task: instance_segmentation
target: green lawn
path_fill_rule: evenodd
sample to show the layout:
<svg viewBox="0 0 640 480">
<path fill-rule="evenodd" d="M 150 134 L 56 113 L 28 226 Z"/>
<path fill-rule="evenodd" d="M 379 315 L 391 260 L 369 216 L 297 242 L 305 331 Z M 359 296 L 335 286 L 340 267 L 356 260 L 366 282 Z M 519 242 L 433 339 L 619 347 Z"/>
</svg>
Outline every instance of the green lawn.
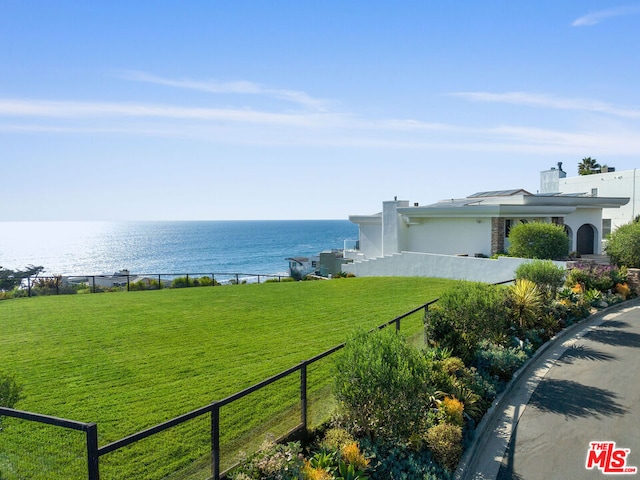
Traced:
<svg viewBox="0 0 640 480">
<path fill-rule="evenodd" d="M 20 409 L 98 424 L 100 446 L 227 396 L 311 357 L 343 341 L 356 328 L 371 328 L 438 297 L 453 281 L 418 278 L 355 278 L 316 282 L 275 283 L 133 292 L 75 295 L 0 301 L 0 369 L 15 374 L 24 388 L 24 399 L 16 407 Z M 294 378 L 265 392 L 266 409 L 275 414 L 296 404 L 297 384 Z M 230 438 L 232 431 L 251 424 L 257 398 L 245 400 L 244 410 L 223 420 L 224 438 Z M 330 382 L 326 368 L 318 372 L 309 388 L 314 391 Z M 206 424 L 197 427 L 185 426 L 187 436 L 208 435 Z M 419 315 L 402 328 L 409 334 L 420 330 Z M 10 424 L 0 435 L 0 442 L 16 441 Z M 128 463 L 126 451 L 109 454 L 105 464 L 116 463 L 119 455 Z M 114 470 L 113 478 L 135 478 L 133 473 Z M 16 435 L 27 436 L 24 424 L 13 426 Z M 7 468 L 0 450 L 0 471 L 7 479 Z M 160 446 L 146 448 L 163 456 Z M 169 437 L 162 443 L 175 446 L 176 440 Z M 292 396 L 290 405 L 281 399 Z M 140 455 L 130 447 L 132 457 Z M 190 427 L 202 433 L 189 432 Z"/>
</svg>

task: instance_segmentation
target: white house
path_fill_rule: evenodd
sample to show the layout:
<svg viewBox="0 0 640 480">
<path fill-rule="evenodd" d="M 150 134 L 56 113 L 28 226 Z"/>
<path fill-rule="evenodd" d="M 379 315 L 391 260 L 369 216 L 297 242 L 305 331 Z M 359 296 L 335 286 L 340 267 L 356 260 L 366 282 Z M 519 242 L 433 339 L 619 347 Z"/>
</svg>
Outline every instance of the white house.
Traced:
<svg viewBox="0 0 640 480">
<path fill-rule="evenodd" d="M 522 189 L 476 193 L 466 198 L 445 200 L 427 206 L 396 200 L 383 202 L 382 212 L 371 215 L 352 215 L 348 219 L 359 226 L 359 249 L 353 256 L 355 263 L 345 266 L 344 270 L 360 276 L 373 275 L 407 275 L 440 276 L 451 278 L 466 278 L 471 280 L 498 281 L 511 278 L 513 271 L 522 260 L 504 258 L 502 270 L 494 275 L 482 270 L 498 265 L 495 261 L 481 258 L 508 251 L 508 236 L 511 226 L 518 222 L 539 221 L 564 225 L 570 239 L 570 249 L 585 254 L 601 254 L 602 222 L 602 208 L 618 208 L 628 202 L 630 198 L 569 194 L 532 194 Z M 473 257 L 462 263 L 450 257 Z M 456 270 L 453 274 L 441 269 Z M 484 260 L 493 264 L 476 261 Z"/>
<path fill-rule="evenodd" d="M 550 193 L 579 194 L 597 197 L 627 197 L 631 200 L 627 204 L 614 208 L 604 207 L 602 214 L 602 238 L 620 226 L 630 222 L 640 213 L 640 169 L 617 171 L 609 167 L 606 172 L 568 178 L 562 168 L 562 162 L 556 168 L 541 172 L 540 183 L 540 193 Z"/>
</svg>

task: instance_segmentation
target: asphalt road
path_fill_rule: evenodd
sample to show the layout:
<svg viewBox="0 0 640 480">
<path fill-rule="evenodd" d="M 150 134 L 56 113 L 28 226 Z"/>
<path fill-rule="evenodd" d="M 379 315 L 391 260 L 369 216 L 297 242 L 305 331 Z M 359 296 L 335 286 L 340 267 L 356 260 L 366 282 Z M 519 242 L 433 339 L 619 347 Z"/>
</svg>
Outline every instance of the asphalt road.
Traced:
<svg viewBox="0 0 640 480">
<path fill-rule="evenodd" d="M 603 472 L 604 467 L 610 469 L 638 467 L 638 473 L 615 473 L 614 478 L 640 478 L 640 304 L 637 300 L 590 319 L 584 326 L 573 329 L 557 341 L 538 357 L 516 382 L 496 411 L 484 434 L 478 440 L 475 456 L 463 478 L 508 480 L 585 479 L 610 479 L 612 474 Z M 587 460 L 591 442 L 600 442 L 592 454 L 592 469 L 587 469 Z M 616 442 L 612 449 L 618 450 L 608 462 L 605 450 L 610 442 Z"/>
</svg>

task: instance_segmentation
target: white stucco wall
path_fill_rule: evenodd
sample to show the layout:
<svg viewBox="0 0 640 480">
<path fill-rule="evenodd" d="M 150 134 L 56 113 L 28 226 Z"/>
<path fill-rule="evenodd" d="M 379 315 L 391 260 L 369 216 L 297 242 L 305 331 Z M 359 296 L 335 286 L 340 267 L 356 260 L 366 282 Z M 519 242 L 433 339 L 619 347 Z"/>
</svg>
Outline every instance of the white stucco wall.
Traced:
<svg viewBox="0 0 640 480">
<path fill-rule="evenodd" d="M 379 224 L 359 224 L 359 252 L 364 255 L 365 258 L 373 258 L 382 256 L 382 226 L 380 222 Z"/>
<path fill-rule="evenodd" d="M 564 222 L 570 229 L 570 250 L 573 251 L 577 249 L 577 234 L 580 227 L 585 224 L 590 224 L 594 229 L 594 254 L 600 254 L 601 252 L 602 218 L 600 209 L 584 209 L 577 209 L 575 213 L 564 216 Z"/>
<path fill-rule="evenodd" d="M 508 257 L 500 257 L 494 260 L 492 259 L 431 254 L 415 252 L 403 252 L 392 256 L 344 265 L 342 271 L 354 273 L 358 277 L 377 276 L 411 276 L 453 279 L 496 283 L 513 279 L 518 265 L 532 260 Z M 567 265 L 563 262 L 553 262 L 557 265 L 564 267 Z"/>
<path fill-rule="evenodd" d="M 630 197 L 629 203 L 619 208 L 604 208 L 602 218 L 612 219 L 612 230 L 624 224 L 631 222 L 636 215 L 640 214 L 640 169 L 624 171 L 564 178 L 559 180 L 559 188 L 562 193 L 585 193 L 590 194 L 593 188 L 597 189 L 597 196 L 604 197 Z"/>
<path fill-rule="evenodd" d="M 402 251 L 406 242 L 407 228 L 401 217 L 397 212 L 397 207 L 408 207 L 409 201 L 395 201 L 387 201 L 383 202 L 382 222 L 382 255 L 389 255 Z"/>
<path fill-rule="evenodd" d="M 405 247 L 405 251 L 452 255 L 465 254 L 472 256 L 479 253 L 490 256 L 491 252 L 491 218 L 431 218 L 423 220 L 423 224 L 411 225 L 408 229 L 408 239 Z"/>
</svg>

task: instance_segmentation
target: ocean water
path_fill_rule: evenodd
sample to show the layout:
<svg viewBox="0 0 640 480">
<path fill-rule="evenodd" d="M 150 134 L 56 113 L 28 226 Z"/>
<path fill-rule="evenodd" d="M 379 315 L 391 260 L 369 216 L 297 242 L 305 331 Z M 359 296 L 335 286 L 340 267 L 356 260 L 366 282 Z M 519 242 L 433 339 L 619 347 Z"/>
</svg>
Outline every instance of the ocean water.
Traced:
<svg viewBox="0 0 640 480">
<path fill-rule="evenodd" d="M 42 265 L 46 274 L 77 275 L 111 274 L 122 269 L 127 269 L 133 274 L 235 273 L 256 274 L 288 274 L 287 257 L 316 255 L 322 250 L 343 248 L 345 240 L 355 240 L 358 234 L 357 226 L 346 220 L 291 220 L 287 221 L 194 221 L 172 222 L 0 222 L 0 266 L 12 269 L 20 269 L 28 265 Z"/>
</svg>

